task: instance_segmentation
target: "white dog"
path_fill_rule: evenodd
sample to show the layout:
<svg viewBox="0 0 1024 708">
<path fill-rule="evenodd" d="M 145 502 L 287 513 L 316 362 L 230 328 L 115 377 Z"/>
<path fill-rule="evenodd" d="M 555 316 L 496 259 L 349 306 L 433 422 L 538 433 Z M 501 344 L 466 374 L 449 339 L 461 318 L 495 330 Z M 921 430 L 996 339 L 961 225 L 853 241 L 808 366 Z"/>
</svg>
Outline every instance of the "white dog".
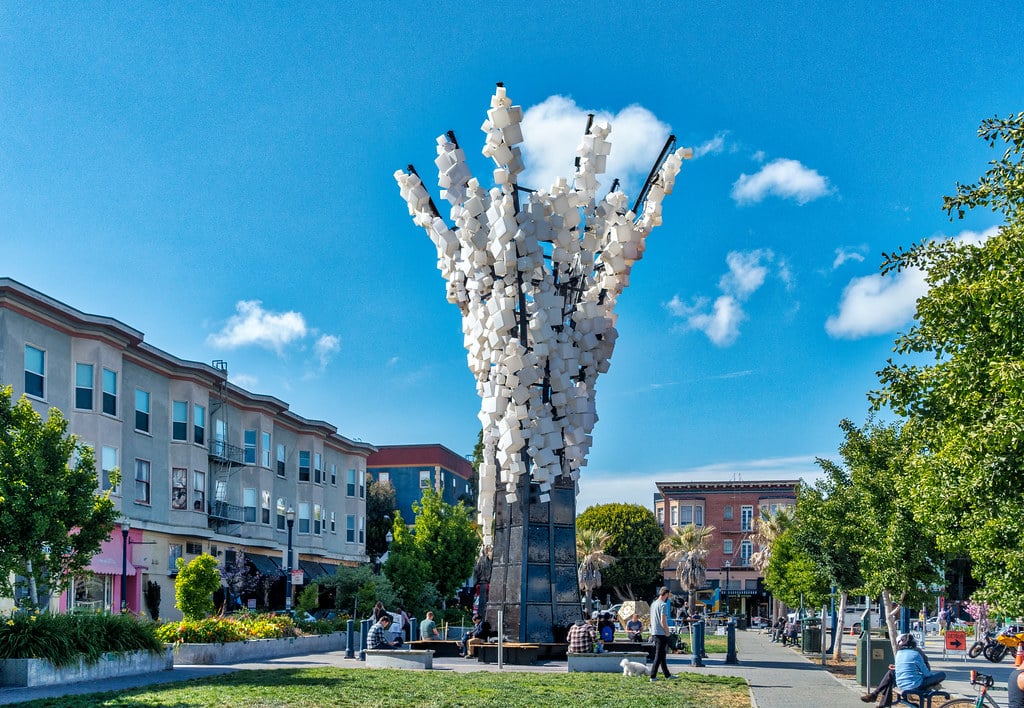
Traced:
<svg viewBox="0 0 1024 708">
<path fill-rule="evenodd" d="M 647 669 L 645 664 L 627 660 L 629 659 L 623 659 L 620 663 L 623 669 L 623 676 L 647 676 Z"/>
</svg>

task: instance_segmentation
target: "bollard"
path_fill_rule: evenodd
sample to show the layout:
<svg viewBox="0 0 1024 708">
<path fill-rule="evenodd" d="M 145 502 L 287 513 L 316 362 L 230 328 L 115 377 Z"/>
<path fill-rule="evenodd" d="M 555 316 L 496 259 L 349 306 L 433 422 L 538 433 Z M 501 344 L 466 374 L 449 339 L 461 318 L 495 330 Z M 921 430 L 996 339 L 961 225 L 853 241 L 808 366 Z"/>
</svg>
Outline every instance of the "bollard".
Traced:
<svg viewBox="0 0 1024 708">
<path fill-rule="evenodd" d="M 409 623 L 408 627 L 409 633 L 408 641 L 414 641 L 419 639 L 418 632 L 418 621 L 416 617 L 411 617 Z"/>
<path fill-rule="evenodd" d="M 703 632 L 704 630 L 703 621 L 697 621 L 692 623 L 692 665 L 695 667 L 703 667 L 702 657 L 703 647 Z"/>
<path fill-rule="evenodd" d="M 726 664 L 738 664 L 738 660 L 736 652 L 736 626 L 734 621 L 731 617 L 727 624 L 727 655 L 725 661 Z"/>
<path fill-rule="evenodd" d="M 359 661 L 365 661 L 365 651 L 367 643 L 368 635 L 372 620 L 368 619 L 365 619 L 360 622 L 360 646 Z"/>
<path fill-rule="evenodd" d="M 351 618 L 347 620 L 346 637 L 346 647 L 345 658 L 350 659 L 354 659 L 355 639 L 355 621 Z"/>
</svg>

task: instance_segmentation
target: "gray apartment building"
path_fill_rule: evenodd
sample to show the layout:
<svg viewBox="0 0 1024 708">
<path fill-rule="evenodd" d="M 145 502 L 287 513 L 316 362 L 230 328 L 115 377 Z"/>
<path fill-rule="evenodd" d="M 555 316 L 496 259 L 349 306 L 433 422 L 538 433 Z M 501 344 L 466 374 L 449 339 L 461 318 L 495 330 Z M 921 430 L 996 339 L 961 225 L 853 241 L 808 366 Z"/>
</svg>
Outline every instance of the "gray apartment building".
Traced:
<svg viewBox="0 0 1024 708">
<path fill-rule="evenodd" d="M 376 447 L 344 437 L 328 422 L 303 418 L 277 398 L 252 393 L 228 382 L 226 364 L 186 361 L 147 344 L 141 332 L 112 318 L 87 314 L 10 279 L 0 277 L 0 384 L 13 386 L 15 399 L 25 394 L 42 416 L 55 406 L 70 420 L 69 430 L 94 449 L 101 488 L 110 488 L 110 470 L 121 469 L 121 482 L 111 491 L 122 521 L 92 563 L 93 576 L 79 578 L 65 594 L 50 599 L 53 610 L 89 608 L 115 610 L 121 606 L 122 564 L 127 560 L 126 603 L 131 611 L 144 612 L 143 591 L 151 581 L 161 586 L 161 615 L 165 620 L 181 617 L 173 605 L 176 561 L 207 553 L 228 564 L 241 553 L 263 579 L 261 589 L 245 600 L 259 607 L 283 608 L 290 519 L 295 568 L 307 583 L 343 564 L 365 563 L 365 497 L 366 459 Z M 14 598 L 5 598 L 0 607 L 12 605 Z"/>
</svg>

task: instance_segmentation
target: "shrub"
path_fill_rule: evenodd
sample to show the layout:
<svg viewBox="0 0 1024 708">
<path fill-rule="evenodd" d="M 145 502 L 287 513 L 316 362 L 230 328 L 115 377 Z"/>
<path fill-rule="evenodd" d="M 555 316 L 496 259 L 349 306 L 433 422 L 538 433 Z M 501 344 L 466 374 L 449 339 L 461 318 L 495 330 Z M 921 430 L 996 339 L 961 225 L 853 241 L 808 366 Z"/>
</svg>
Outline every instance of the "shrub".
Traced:
<svg viewBox="0 0 1024 708">
<path fill-rule="evenodd" d="M 216 559 L 208 554 L 201 554 L 186 565 L 179 557 L 178 562 L 179 571 L 175 582 L 176 594 L 176 605 L 186 619 L 198 620 L 212 613 L 214 609 L 213 593 L 221 587 L 221 581 Z"/>
<path fill-rule="evenodd" d="M 87 664 L 97 663 L 105 652 L 121 653 L 140 650 L 158 653 L 164 648 L 157 636 L 157 628 L 154 623 L 129 615 L 83 614 L 60 614 L 16 611 L 0 621 L 0 659 L 15 658 L 34 658 L 45 659 L 58 667 L 73 665 L 81 656 Z"/>
</svg>

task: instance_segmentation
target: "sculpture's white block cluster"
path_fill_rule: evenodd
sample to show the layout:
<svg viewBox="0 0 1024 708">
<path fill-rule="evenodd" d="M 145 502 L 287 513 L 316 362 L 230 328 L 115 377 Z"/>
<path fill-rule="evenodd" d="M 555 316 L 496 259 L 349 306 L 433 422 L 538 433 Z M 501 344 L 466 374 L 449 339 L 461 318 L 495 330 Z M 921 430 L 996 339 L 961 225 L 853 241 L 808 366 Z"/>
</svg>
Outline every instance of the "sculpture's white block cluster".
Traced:
<svg viewBox="0 0 1024 708">
<path fill-rule="evenodd" d="M 520 149 L 522 109 L 513 105 L 499 85 L 482 129 L 486 136 L 483 153 L 494 160 L 493 187 L 486 191 L 471 174 L 462 151 L 448 135 L 437 138 L 437 166 L 442 197 L 449 202 L 452 227 L 434 210 L 428 193 L 416 173 L 394 173 L 414 221 L 425 229 L 437 248 L 437 265 L 447 283 L 447 299 L 461 309 L 468 366 L 476 379 L 485 452 L 480 478 L 478 509 L 486 546 L 490 544 L 495 495 L 502 492 L 510 503 L 517 501 L 517 484 L 524 473 L 537 485 L 543 502 L 556 478 L 565 474 L 575 481 L 587 459 L 597 418 L 594 387 L 599 373 L 607 372 L 617 336 L 615 308 L 618 296 L 628 284 L 632 266 L 644 253 L 646 236 L 661 222 L 661 204 L 689 151 L 683 148 L 665 157 L 637 216 L 630 208 L 625 194 L 613 190 L 598 201 L 596 195 L 611 147 L 608 123 L 593 123 L 577 149 L 578 163 L 572 182 L 560 177 L 547 191 L 519 190 L 517 178 L 524 168 Z"/>
</svg>

